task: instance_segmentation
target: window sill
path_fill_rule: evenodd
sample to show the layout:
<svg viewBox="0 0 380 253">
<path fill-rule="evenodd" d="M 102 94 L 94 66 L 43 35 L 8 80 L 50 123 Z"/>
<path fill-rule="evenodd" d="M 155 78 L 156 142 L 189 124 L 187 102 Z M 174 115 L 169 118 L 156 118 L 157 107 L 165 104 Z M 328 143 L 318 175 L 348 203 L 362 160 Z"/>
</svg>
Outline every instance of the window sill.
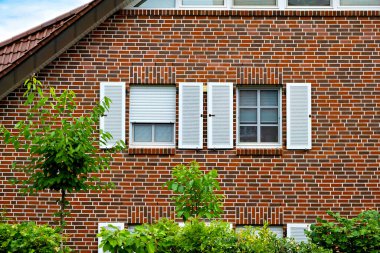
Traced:
<svg viewBox="0 0 380 253">
<path fill-rule="evenodd" d="M 236 155 L 241 156 L 249 156 L 253 155 L 262 156 L 281 156 L 283 152 L 283 149 L 281 148 L 237 148 L 236 151 Z"/>
<path fill-rule="evenodd" d="M 129 154 L 138 155 L 172 155 L 176 153 L 175 148 L 168 147 L 156 148 L 147 148 L 143 147 L 145 148 L 129 148 L 128 151 Z"/>
</svg>

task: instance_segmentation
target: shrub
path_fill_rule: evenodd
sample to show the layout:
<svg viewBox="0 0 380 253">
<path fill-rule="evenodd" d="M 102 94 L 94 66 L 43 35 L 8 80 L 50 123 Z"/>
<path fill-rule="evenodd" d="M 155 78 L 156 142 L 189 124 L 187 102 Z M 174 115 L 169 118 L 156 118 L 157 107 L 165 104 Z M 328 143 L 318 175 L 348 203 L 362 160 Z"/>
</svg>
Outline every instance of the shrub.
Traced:
<svg viewBox="0 0 380 253">
<path fill-rule="evenodd" d="M 176 166 L 173 171 L 173 180 L 169 181 L 165 184 L 169 189 L 178 194 L 172 198 L 175 202 L 177 216 L 182 217 L 185 222 L 189 217 L 209 218 L 207 219 L 218 218 L 222 212 L 222 200 L 223 196 L 215 193 L 215 190 L 220 190 L 219 182 L 216 179 L 218 176 L 217 170 L 213 170 L 207 173 L 203 173 L 199 168 L 199 164 L 194 161 L 188 165 L 190 166 L 180 165 Z"/>
<path fill-rule="evenodd" d="M 312 242 L 325 248 L 331 249 L 335 252 L 355 253 L 366 252 L 374 253 L 376 252 L 380 252 L 380 215 L 378 211 L 372 210 L 361 212 L 357 217 L 350 219 L 341 217 L 339 213 L 334 213 L 330 211 L 326 212 L 334 219 L 334 222 L 330 222 L 319 218 L 317 220 L 319 224 L 312 225 L 308 235 L 312 241 Z"/>
<path fill-rule="evenodd" d="M 305 242 L 298 243 L 293 240 L 295 239 L 287 238 L 280 238 L 268 228 L 268 224 L 264 224 L 263 228 L 257 228 L 247 227 L 243 230 L 237 233 L 238 245 L 238 252 L 243 253 L 331 253 L 331 250 L 327 250 L 314 244 L 310 243 L 303 243 Z"/>
<path fill-rule="evenodd" d="M 178 224 L 173 221 L 167 219 L 163 219 L 152 225 L 146 224 L 136 227 L 134 233 L 127 230 L 119 230 L 117 227 L 111 226 L 112 230 L 103 228 L 102 229 L 98 236 L 103 238 L 100 247 L 111 252 L 124 253 L 133 253 L 131 252 L 140 253 L 157 253 L 172 252 L 172 248 L 174 247 L 174 238 L 179 229 Z"/>
<path fill-rule="evenodd" d="M 182 253 L 200 253 L 204 252 L 211 253 L 237 253 L 237 241 L 235 233 L 230 227 L 230 224 L 225 222 L 219 221 L 212 221 L 209 225 L 196 219 L 192 219 L 186 222 L 184 227 L 180 231 L 176 239 L 176 243 L 175 252 Z"/>
<path fill-rule="evenodd" d="M 31 252 L 38 253 L 45 253 L 60 252 L 60 248 L 61 236 L 57 231 L 47 225 L 39 226 L 38 227 L 35 223 L 29 222 L 28 223 L 14 224 L 0 223 L 0 252 L 8 252 L 27 253 Z M 67 247 L 65 250 L 67 253 L 69 250 Z"/>
</svg>

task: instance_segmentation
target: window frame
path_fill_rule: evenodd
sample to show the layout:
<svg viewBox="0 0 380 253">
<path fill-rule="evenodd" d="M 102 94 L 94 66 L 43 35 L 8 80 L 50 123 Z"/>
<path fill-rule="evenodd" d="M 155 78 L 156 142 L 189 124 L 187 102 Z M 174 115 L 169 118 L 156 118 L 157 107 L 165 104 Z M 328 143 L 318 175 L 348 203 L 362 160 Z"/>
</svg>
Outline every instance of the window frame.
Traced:
<svg viewBox="0 0 380 253">
<path fill-rule="evenodd" d="M 235 0 L 230 0 L 231 6 L 231 8 L 236 9 L 278 9 L 280 0 L 276 0 L 276 4 L 274 5 L 241 5 L 235 5 Z"/>
<path fill-rule="evenodd" d="M 328 6 L 318 6 L 308 5 L 292 6 L 289 5 L 289 0 L 284 0 L 286 5 L 286 9 L 317 9 L 333 9 L 334 5 L 334 0 L 328 0 L 330 1 L 330 5 Z"/>
<path fill-rule="evenodd" d="M 223 8 L 223 9 L 227 8 L 228 4 L 229 1 L 232 1 L 230 0 L 223 0 L 223 5 L 189 5 L 183 5 L 183 0 L 176 0 L 176 8 L 187 9 L 192 9 L 196 8 L 203 9 L 214 9 Z"/>
<path fill-rule="evenodd" d="M 130 122 L 130 147 L 145 147 L 143 148 L 152 147 L 160 147 L 158 148 L 167 147 L 174 147 L 176 142 L 175 138 L 176 134 L 176 126 L 175 122 Z M 173 125 L 173 141 L 171 142 L 155 142 L 154 138 L 155 134 L 155 125 L 159 125 L 160 124 L 169 124 Z M 141 124 L 152 125 L 152 142 L 135 142 L 134 139 L 134 124 Z"/>
<path fill-rule="evenodd" d="M 278 86 L 272 87 L 268 86 L 252 87 L 237 86 L 236 97 L 236 147 L 241 148 L 278 148 L 282 147 L 282 87 Z M 278 142 L 261 142 L 260 138 L 261 136 L 261 130 L 259 129 L 261 125 L 260 120 L 260 112 L 261 107 L 259 104 L 260 100 L 258 98 L 257 103 L 257 138 L 258 142 L 240 142 L 240 104 L 239 106 L 240 98 L 240 90 L 253 90 L 257 91 L 262 90 L 274 90 L 278 92 Z M 259 98 L 259 91 L 257 95 Z"/>
</svg>

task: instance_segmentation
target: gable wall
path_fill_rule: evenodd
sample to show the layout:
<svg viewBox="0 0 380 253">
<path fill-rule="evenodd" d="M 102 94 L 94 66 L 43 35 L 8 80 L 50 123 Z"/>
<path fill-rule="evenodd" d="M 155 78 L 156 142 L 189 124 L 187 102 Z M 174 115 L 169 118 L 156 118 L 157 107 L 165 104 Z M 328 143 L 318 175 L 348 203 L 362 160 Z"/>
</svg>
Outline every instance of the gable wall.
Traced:
<svg viewBox="0 0 380 253">
<path fill-rule="evenodd" d="M 79 113 L 84 113 L 99 99 L 99 81 L 125 82 L 128 92 L 130 84 L 164 83 L 178 86 L 178 82 L 232 82 L 236 85 L 283 85 L 282 105 L 283 109 L 283 149 L 275 149 L 242 151 L 237 149 L 227 150 L 207 150 L 207 125 L 204 119 L 204 150 L 153 149 L 147 150 L 131 149 L 115 156 L 111 171 L 101 175 L 103 179 L 113 181 L 117 187 L 114 191 L 100 194 L 95 192 L 72 195 L 73 208 L 67 233 L 72 234 L 71 242 L 83 253 L 96 249 L 95 237 L 98 222 L 144 223 L 165 216 L 174 217 L 174 208 L 169 205 L 170 192 L 160 186 L 170 178 L 171 168 L 178 164 L 197 160 L 205 170 L 215 168 L 219 171 L 222 193 L 226 196 L 224 219 L 236 224 L 262 224 L 264 220 L 280 225 L 292 222 L 314 222 L 317 216 L 323 216 L 328 208 L 354 216 L 363 209 L 380 208 L 380 171 L 379 167 L 380 113 L 380 71 L 379 62 L 380 22 L 376 12 L 370 12 L 370 16 L 342 15 L 338 17 L 309 13 L 299 17 L 293 12 L 269 15 L 259 11 L 241 12 L 244 16 L 229 15 L 239 12 L 223 11 L 219 17 L 214 12 L 198 11 L 198 17 L 189 12 L 167 11 L 163 12 L 129 11 L 123 10 L 110 18 L 42 71 L 38 74 L 44 84 L 74 89 L 82 106 Z M 54 202 L 56 195 L 44 192 L 35 197 L 21 195 L 6 181 L 15 174 L 10 171 L 12 161 L 22 161 L 25 154 L 18 154 L 0 142 L 0 203 L 13 219 L 50 222 L 52 213 L 58 209 Z M 312 151 L 286 150 L 286 117 L 285 84 L 292 82 L 312 83 Z M 23 91 L 19 89 L 0 102 L 0 123 L 10 126 L 24 116 L 20 98 Z M 127 92 L 127 108 L 126 127 L 128 122 L 129 97 Z M 234 129 L 236 129 L 236 105 L 234 105 Z M 178 142 L 178 111 L 176 137 Z"/>
</svg>

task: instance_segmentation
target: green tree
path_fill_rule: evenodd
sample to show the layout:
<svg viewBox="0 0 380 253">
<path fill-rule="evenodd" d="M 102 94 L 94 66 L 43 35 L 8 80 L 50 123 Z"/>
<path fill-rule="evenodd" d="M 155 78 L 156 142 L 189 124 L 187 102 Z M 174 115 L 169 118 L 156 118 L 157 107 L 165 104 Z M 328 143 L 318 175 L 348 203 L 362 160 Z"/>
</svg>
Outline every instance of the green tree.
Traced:
<svg viewBox="0 0 380 253">
<path fill-rule="evenodd" d="M 164 183 L 169 189 L 178 194 L 171 198 L 175 201 L 177 217 L 182 217 L 185 222 L 189 217 L 201 218 L 208 218 L 208 219 L 221 217 L 222 209 L 222 203 L 223 195 L 215 193 L 216 190 L 220 190 L 219 182 L 217 180 L 218 174 L 216 170 L 212 170 L 206 174 L 199 169 L 199 164 L 193 160 L 188 167 L 184 165 L 177 165 L 174 169 L 172 174 L 174 179 Z"/>
<path fill-rule="evenodd" d="M 56 214 L 59 218 L 59 222 L 62 234 L 65 226 L 65 217 L 69 214 L 66 210 L 69 205 L 66 195 L 73 192 L 92 190 L 100 190 L 112 188 L 112 183 L 103 183 L 90 173 L 96 173 L 110 168 L 111 154 L 124 148 L 124 144 L 121 140 L 112 148 L 99 155 L 98 147 L 99 139 L 101 143 L 105 143 L 113 137 L 109 134 L 100 130 L 100 137 L 97 128 L 100 118 L 109 108 L 111 101 L 107 98 L 92 109 L 88 115 L 78 117 L 74 116 L 77 109 L 76 97 L 74 91 L 64 90 L 59 96 L 53 88 L 43 89 L 41 83 L 34 76 L 25 81 L 26 90 L 24 94 L 25 100 L 24 104 L 27 109 L 26 120 L 21 120 L 15 125 L 15 129 L 11 132 L 3 126 L 0 126 L 0 132 L 5 142 L 14 146 L 17 151 L 21 150 L 29 153 L 28 161 L 23 163 L 14 162 L 12 168 L 22 170 L 27 176 L 26 180 L 13 179 L 13 183 L 22 185 L 21 192 L 33 194 L 45 190 L 59 191 L 61 196 L 58 202 L 60 209 Z"/>
</svg>

